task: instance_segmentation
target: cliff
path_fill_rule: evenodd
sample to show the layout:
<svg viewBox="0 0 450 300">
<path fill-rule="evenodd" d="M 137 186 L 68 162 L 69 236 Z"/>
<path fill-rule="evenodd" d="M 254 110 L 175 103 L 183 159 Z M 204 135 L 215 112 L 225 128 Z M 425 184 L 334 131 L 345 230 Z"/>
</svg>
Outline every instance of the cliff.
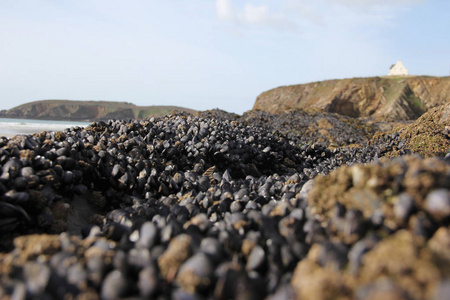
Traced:
<svg viewBox="0 0 450 300">
<path fill-rule="evenodd" d="M 259 110 L 279 114 L 292 109 L 298 109 L 331 112 L 353 117 L 370 117 L 376 120 L 385 121 L 414 120 L 430 108 L 450 102 L 450 77 L 406 76 L 408 77 L 378 77 L 332 80 L 280 87 L 264 92 L 257 97 L 253 110 Z"/>
<path fill-rule="evenodd" d="M 194 110 L 173 106 L 137 106 L 133 104 L 125 102 L 91 101 L 50 100 L 44 100 L 27 103 L 8 110 L 4 110 L 0 112 L 0 117 L 7 118 L 33 119 L 50 120 L 87 121 L 95 121 L 111 119 L 142 119 L 154 116 L 160 116 L 168 114 L 175 110 L 178 111 L 195 112 Z"/>
</svg>

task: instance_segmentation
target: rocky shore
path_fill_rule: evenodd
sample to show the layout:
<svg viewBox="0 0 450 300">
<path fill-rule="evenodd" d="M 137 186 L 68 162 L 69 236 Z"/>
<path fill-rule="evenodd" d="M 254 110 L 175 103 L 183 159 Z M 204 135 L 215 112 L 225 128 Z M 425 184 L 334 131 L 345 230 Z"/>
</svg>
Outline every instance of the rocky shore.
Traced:
<svg viewBox="0 0 450 300">
<path fill-rule="evenodd" d="M 430 111 L 414 123 L 403 125 L 389 132 L 375 134 L 378 125 L 335 115 L 305 115 L 300 111 L 290 112 L 282 118 L 261 112 L 254 112 L 239 116 L 217 111 L 200 113 L 196 116 L 182 113 L 139 121 L 99 121 L 84 129 L 76 127 L 60 132 L 43 132 L 28 136 L 0 139 L 0 298 L 11 299 L 386 299 L 447 299 L 450 289 L 450 157 L 447 153 L 449 148 L 450 104 Z M 414 142 L 420 135 L 425 144 L 421 146 Z M 426 145 L 425 135 L 436 145 Z"/>
</svg>

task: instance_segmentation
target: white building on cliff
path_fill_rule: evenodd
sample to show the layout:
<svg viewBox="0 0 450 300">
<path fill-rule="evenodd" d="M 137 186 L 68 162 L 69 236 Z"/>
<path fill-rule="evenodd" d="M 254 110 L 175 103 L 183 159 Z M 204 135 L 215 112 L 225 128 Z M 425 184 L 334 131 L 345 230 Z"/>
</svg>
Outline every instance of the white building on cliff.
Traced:
<svg viewBox="0 0 450 300">
<path fill-rule="evenodd" d="M 408 75 L 408 71 L 401 61 L 397 61 L 397 63 L 391 66 L 389 71 L 388 76 L 406 76 Z"/>
</svg>

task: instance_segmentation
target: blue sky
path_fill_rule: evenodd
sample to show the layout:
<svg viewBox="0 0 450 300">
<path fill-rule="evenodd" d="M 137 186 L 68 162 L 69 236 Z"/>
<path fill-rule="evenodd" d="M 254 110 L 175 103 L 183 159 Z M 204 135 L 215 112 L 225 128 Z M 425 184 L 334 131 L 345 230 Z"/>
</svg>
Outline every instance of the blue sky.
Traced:
<svg viewBox="0 0 450 300">
<path fill-rule="evenodd" d="M 450 71 L 450 1 L 444 0 L 267 0 L 263 1 L 239 0 L 126 0 L 0 0 L 0 109 L 7 109 L 26 102 L 45 99 L 95 100 L 125 101 L 140 105 L 178 105 L 200 110 L 218 108 L 239 114 L 251 109 L 258 94 L 274 87 L 329 79 L 386 75 L 390 66 L 400 59 L 412 75 L 448 76 Z"/>
</svg>

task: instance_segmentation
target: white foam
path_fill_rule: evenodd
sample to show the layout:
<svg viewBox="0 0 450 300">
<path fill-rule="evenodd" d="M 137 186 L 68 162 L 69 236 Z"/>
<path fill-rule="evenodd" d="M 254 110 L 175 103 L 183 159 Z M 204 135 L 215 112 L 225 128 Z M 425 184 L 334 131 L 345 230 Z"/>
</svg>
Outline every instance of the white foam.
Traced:
<svg viewBox="0 0 450 300">
<path fill-rule="evenodd" d="M 76 122 L 54 121 L 33 120 L 29 120 L 23 119 L 24 120 L 16 119 L 0 119 L 0 136 L 8 136 L 24 134 L 31 134 L 43 131 L 61 131 L 67 128 L 75 127 L 76 126 L 81 127 L 85 127 L 90 123 L 82 122 Z"/>
</svg>

